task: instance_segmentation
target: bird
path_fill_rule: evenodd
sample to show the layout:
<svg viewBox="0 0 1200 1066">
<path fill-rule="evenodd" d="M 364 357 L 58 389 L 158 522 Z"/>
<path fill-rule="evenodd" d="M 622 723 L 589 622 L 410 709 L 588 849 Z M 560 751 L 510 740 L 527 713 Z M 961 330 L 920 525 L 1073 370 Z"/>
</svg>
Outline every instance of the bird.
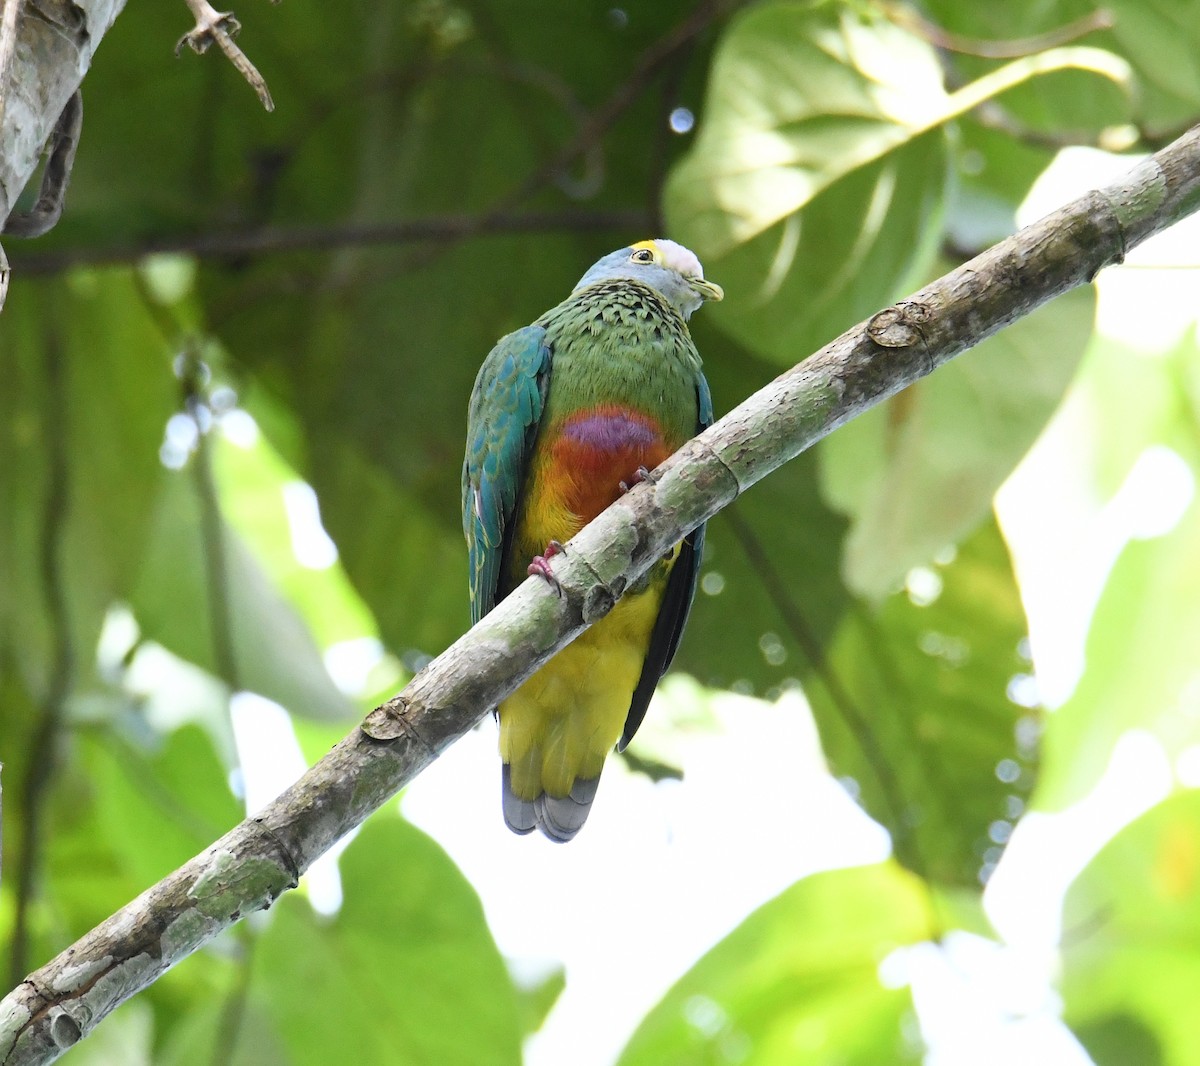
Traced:
<svg viewBox="0 0 1200 1066">
<path fill-rule="evenodd" d="M 697 255 L 676 242 L 661 238 L 642 241 L 603 256 L 585 272 L 568 297 L 533 323 L 500 339 L 481 365 L 469 402 L 467 442 L 462 475 L 462 515 L 468 549 L 471 616 L 476 623 L 530 574 L 540 574 L 560 592 L 548 562 L 572 536 L 699 431 L 713 422 L 712 399 L 687 322 L 703 302 L 723 299 L 722 287 L 706 279 Z M 538 830 L 555 842 L 571 841 L 587 820 L 607 754 L 625 748 L 643 720 L 653 691 L 677 650 L 694 595 L 705 535 L 701 524 L 629 588 L 612 610 L 531 676 L 497 707 L 502 768 L 502 814 L 509 828 L 520 835 Z"/>
</svg>

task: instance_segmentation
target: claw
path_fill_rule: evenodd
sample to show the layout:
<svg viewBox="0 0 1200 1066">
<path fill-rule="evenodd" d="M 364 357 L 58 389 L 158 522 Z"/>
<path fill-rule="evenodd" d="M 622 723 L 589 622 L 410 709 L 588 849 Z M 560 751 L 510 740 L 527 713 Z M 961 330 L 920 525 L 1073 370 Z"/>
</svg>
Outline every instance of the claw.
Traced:
<svg viewBox="0 0 1200 1066">
<path fill-rule="evenodd" d="M 621 490 L 622 494 L 629 492 L 635 486 L 643 482 L 657 483 L 659 476 L 644 465 L 639 465 L 631 479 L 627 482 L 623 480 L 618 483 Z"/>
<path fill-rule="evenodd" d="M 556 555 L 566 554 L 566 548 L 556 540 L 551 540 L 542 555 L 534 556 L 527 568 L 527 575 L 532 576 L 537 575 L 546 580 L 560 599 L 563 595 L 562 586 L 551 570 L 549 560 Z"/>
</svg>

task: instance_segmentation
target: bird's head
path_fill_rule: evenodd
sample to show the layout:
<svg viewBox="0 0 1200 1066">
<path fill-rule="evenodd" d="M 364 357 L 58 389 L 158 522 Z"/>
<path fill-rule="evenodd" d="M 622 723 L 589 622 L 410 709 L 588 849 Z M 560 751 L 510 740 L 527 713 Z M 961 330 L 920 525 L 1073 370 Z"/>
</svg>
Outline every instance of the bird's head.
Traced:
<svg viewBox="0 0 1200 1066">
<path fill-rule="evenodd" d="M 613 280 L 627 280 L 642 283 L 658 292 L 686 319 L 706 300 L 720 301 L 724 293 L 719 285 L 704 279 L 702 266 L 694 253 L 674 241 L 661 239 L 647 240 L 613 252 L 601 258 L 588 270 L 577 285 L 575 291 L 600 283 Z"/>
</svg>

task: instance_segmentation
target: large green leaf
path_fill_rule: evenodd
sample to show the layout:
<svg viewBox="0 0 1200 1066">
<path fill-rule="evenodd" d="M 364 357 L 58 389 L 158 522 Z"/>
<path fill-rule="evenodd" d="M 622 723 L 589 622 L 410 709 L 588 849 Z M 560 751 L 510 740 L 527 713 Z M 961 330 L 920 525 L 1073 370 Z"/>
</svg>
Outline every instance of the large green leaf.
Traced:
<svg viewBox="0 0 1200 1066">
<path fill-rule="evenodd" d="M 225 606 L 218 612 L 229 629 L 235 677 L 224 678 L 229 683 L 274 699 L 295 713 L 320 717 L 349 718 L 356 712 L 352 703 L 333 684 L 309 629 L 270 581 L 241 538 L 222 522 L 221 531 Z M 145 638 L 158 642 L 177 655 L 220 676 L 224 671 L 214 643 L 212 597 L 216 595 L 209 579 L 211 545 L 206 548 L 201 506 L 193 480 L 181 471 L 168 480 L 158 502 L 154 536 L 129 599 Z"/>
<path fill-rule="evenodd" d="M 157 458 L 165 422 L 174 405 L 174 388 L 166 348 L 128 270 L 96 272 L 82 271 L 54 282 L 13 284 L 0 326 L 0 696 L 0 763 L 4 763 L 5 867 L 13 871 L 25 828 L 24 784 L 33 760 L 51 760 L 52 752 L 35 748 L 32 737 L 52 702 L 61 714 L 73 688 L 91 684 L 95 649 L 108 605 L 128 589 L 151 534 L 150 513 L 164 472 Z"/>
<path fill-rule="evenodd" d="M 950 112 L 936 59 L 928 45 L 879 18 L 835 5 L 777 2 L 757 5 L 738 17 L 726 33 L 713 62 L 703 124 L 690 152 L 672 172 L 665 194 L 671 230 L 697 251 L 730 298 L 714 311 L 723 328 L 768 357 L 792 363 L 889 299 L 929 263 L 936 235 L 946 167 L 944 135 L 928 131 Z"/>
<path fill-rule="evenodd" d="M 942 369 L 840 429 L 820 445 L 822 485 L 830 504 L 852 517 L 853 523 L 845 544 L 843 566 L 848 586 L 859 594 L 875 600 L 893 589 L 911 567 L 928 561 L 940 548 L 960 542 L 989 514 L 994 493 L 1029 448 L 1057 406 L 1089 340 L 1096 298 L 1090 289 L 1076 289 L 991 338 Z"/>
<path fill-rule="evenodd" d="M 922 1051 L 901 1033 L 901 1021 L 913 1009 L 910 991 L 881 985 L 878 966 L 891 951 L 933 936 L 926 890 L 909 874 L 891 863 L 818 874 L 802 880 L 757 910 L 683 976 L 639 1026 L 619 1060 L 619 1066 L 696 1066 L 733 1062 L 760 1064 L 804 1062 L 846 1066 L 920 1062 Z"/>
<path fill-rule="evenodd" d="M 1020 60 L 950 94 L 943 87 L 943 71 L 927 42 L 870 7 L 778 0 L 754 6 L 734 19 L 714 58 L 703 125 L 690 151 L 672 173 L 666 189 L 666 205 L 672 228 L 696 250 L 730 297 L 715 313 L 716 320 L 744 343 L 777 360 L 791 364 L 916 283 L 929 269 L 941 238 L 948 159 L 947 123 L 999 92 L 1049 71 L 1083 65 L 1116 78 L 1123 68 L 1116 58 L 1094 51 L 1056 51 Z"/>
<path fill-rule="evenodd" d="M 128 271 L 78 272 L 63 282 L 14 285 L 2 324 L 3 354 L 0 364 L 0 523 L 0 641 L 39 700 L 48 686 L 55 635 L 48 605 L 47 566 L 56 568 L 70 644 L 81 670 L 89 663 L 106 609 L 131 581 L 150 531 L 150 511 L 163 472 L 157 457 L 164 426 L 176 400 L 167 349 Z"/>
<path fill-rule="evenodd" d="M 1120 832 L 1083 871 L 1068 893 L 1064 909 L 1063 988 L 1066 1018 L 1099 1066 L 1125 1066 L 1132 1063 L 1167 1066 L 1193 1066 L 1200 1061 L 1200 1026 L 1194 1010 L 1194 990 L 1200 983 L 1200 851 L 1195 829 L 1200 819 L 1200 792 L 1189 792 L 1169 798 Z"/>
<path fill-rule="evenodd" d="M 994 523 L 987 524 L 961 546 L 952 562 L 925 569 L 908 591 L 893 594 L 874 609 L 863 606 L 847 616 L 829 644 L 824 672 L 806 687 L 825 749 L 836 773 L 855 779 L 866 811 L 889 828 L 902 863 L 933 882 L 952 885 L 977 885 L 998 859 L 1015 813 L 1023 808 L 1033 783 L 1040 723 L 1038 712 L 1013 703 L 1008 694 L 1013 677 L 1028 670 L 1017 649 L 1026 632 L 1025 619 L 1005 548 Z"/>
<path fill-rule="evenodd" d="M 148 750 L 105 732 L 81 738 L 81 752 L 90 794 L 89 804 L 97 816 L 99 832 L 135 882 L 148 887 L 188 860 L 240 821 L 244 813 L 228 787 L 228 775 L 203 729 L 189 725 L 160 740 L 162 750 Z"/>
<path fill-rule="evenodd" d="M 301 897 L 284 897 L 257 948 L 254 969 L 256 983 L 295 1066 L 325 1066 L 333 1062 L 465 1064 L 476 1066 L 520 1063 L 521 1018 L 511 980 L 487 928 L 479 900 L 449 858 L 424 833 L 393 817 L 378 817 L 364 828 L 341 861 L 344 904 L 335 919 L 318 919 Z M 336 1024 L 312 1025 L 314 1017 L 336 1020 Z"/>
</svg>

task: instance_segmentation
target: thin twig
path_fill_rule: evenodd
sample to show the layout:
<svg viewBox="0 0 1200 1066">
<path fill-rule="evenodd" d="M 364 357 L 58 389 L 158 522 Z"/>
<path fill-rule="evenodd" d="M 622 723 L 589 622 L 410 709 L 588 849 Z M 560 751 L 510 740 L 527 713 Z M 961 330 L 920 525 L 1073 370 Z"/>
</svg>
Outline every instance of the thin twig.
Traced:
<svg viewBox="0 0 1200 1066">
<path fill-rule="evenodd" d="M 644 231 L 650 217 L 645 211 L 557 211 L 486 215 L 449 215 L 400 221 L 304 227 L 266 227 L 256 230 L 219 233 L 202 233 L 160 238 L 127 245 L 69 248 L 15 257 L 22 276 L 52 275 L 76 266 L 133 263 L 151 254 L 186 254 L 209 260 L 235 260 L 253 256 L 301 251 L 318 251 L 350 246 L 396 245 L 418 242 L 446 242 L 477 235 L 552 232 Z"/>
<path fill-rule="evenodd" d="M 177 42 L 175 52 L 177 57 L 186 45 L 198 54 L 203 54 L 214 42 L 236 69 L 255 91 L 266 111 L 274 111 L 274 104 L 265 80 L 249 59 L 233 41 L 241 29 L 239 21 L 229 12 L 218 12 L 205 0 L 185 0 L 196 21 L 196 25 Z"/>
<path fill-rule="evenodd" d="M 22 789 L 22 831 L 17 862 L 14 924 L 11 940 L 10 976 L 15 984 L 25 975 L 29 942 L 29 912 L 34 896 L 41 854 L 43 806 L 55 765 L 59 735 L 74 671 L 74 656 L 62 567 L 62 555 L 69 501 L 68 457 L 70 447 L 66 373 L 61 339 L 53 328 L 47 338 L 45 364 L 47 409 L 44 423 L 53 428 L 48 445 L 48 480 L 42 518 L 40 569 L 52 649 L 39 718 L 28 748 L 28 771 Z"/>
<path fill-rule="evenodd" d="M 558 598 L 536 576 L 526 581 L 272 802 L 149 889 L 29 977 L 0 1002 L 0 1066 L 40 1066 L 57 1058 L 124 1001 L 247 914 L 270 906 L 320 855 L 394 795 L 587 626 L 605 616 L 624 592 L 691 530 L 714 516 L 751 485 L 847 422 L 1053 298 L 1090 280 L 1153 235 L 1200 208 L 1200 126 L 1110 185 L 1090 192 L 850 330 L 766 386 L 658 466 L 656 482 L 636 486 L 572 539 L 554 571 L 564 595 Z"/>
</svg>

